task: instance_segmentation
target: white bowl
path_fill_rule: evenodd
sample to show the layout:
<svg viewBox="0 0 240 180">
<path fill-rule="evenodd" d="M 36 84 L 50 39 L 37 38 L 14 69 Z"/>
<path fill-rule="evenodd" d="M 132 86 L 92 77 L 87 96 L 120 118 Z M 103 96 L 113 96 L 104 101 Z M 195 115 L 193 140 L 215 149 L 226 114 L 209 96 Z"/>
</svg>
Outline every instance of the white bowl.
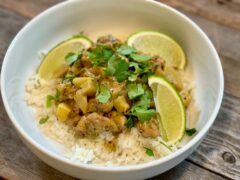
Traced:
<svg viewBox="0 0 240 180">
<path fill-rule="evenodd" d="M 88 179 L 142 179 L 151 177 L 161 173 L 177 165 L 193 152 L 200 143 L 213 123 L 219 110 L 222 99 L 224 86 L 223 73 L 220 61 L 217 52 L 208 38 L 205 34 L 197 25 L 184 15 L 173 9 L 163 4 L 147 0 L 71 0 L 59 4 L 42 13 L 29 22 L 17 35 L 12 42 L 7 52 L 3 63 L 1 77 L 1 88 L 3 101 L 8 114 L 12 122 L 24 143 L 41 159 L 51 166 L 65 173 L 79 178 Z M 49 141 L 41 132 L 38 128 L 33 116 L 33 113 L 24 101 L 24 86 L 28 78 L 36 69 L 40 62 L 39 52 L 48 50 L 57 43 L 81 31 L 85 31 L 92 39 L 109 33 L 117 37 L 126 38 L 130 33 L 145 29 L 161 31 L 168 34 L 179 42 L 185 51 L 188 58 L 189 65 L 192 69 L 196 84 L 196 99 L 201 112 L 197 125 L 198 132 L 195 137 L 182 148 L 175 152 L 163 158 L 145 164 L 121 167 L 106 167 L 87 164 L 76 163 L 64 157 L 60 150 Z"/>
</svg>

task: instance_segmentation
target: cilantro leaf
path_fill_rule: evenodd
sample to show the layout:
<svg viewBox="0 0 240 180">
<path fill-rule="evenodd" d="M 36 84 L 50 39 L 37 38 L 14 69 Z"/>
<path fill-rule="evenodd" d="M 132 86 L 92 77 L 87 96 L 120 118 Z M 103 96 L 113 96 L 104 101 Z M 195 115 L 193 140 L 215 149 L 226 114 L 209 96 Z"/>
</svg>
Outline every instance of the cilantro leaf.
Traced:
<svg viewBox="0 0 240 180">
<path fill-rule="evenodd" d="M 146 154 L 149 156 L 154 156 L 153 150 L 152 150 L 148 148 L 144 147 L 146 151 Z"/>
<path fill-rule="evenodd" d="M 188 136 L 191 136 L 197 132 L 198 131 L 194 128 L 190 128 L 192 129 L 186 129 L 186 131 L 185 131 Z"/>
<path fill-rule="evenodd" d="M 127 84 L 126 89 L 126 90 L 128 94 L 128 96 L 130 100 L 135 99 L 135 98 L 140 96 L 144 94 L 144 89 L 142 84 L 130 83 L 131 84 Z"/>
<path fill-rule="evenodd" d="M 141 64 L 134 62 L 130 62 L 129 65 L 129 69 L 130 71 L 128 80 L 134 82 L 132 81 L 136 81 L 138 77 L 142 74 L 149 72 L 150 66 L 147 64 Z M 146 82 L 148 81 L 143 81 Z"/>
<path fill-rule="evenodd" d="M 138 117 L 139 120 L 143 122 L 148 121 L 154 116 L 155 116 L 156 112 L 154 109 L 147 109 L 146 107 L 138 106 L 133 106 L 132 110 L 131 108 L 132 113 L 131 114 L 137 117 Z"/>
<path fill-rule="evenodd" d="M 124 56 L 129 55 L 133 53 L 137 52 L 135 48 L 125 45 L 123 45 L 119 48 L 118 48 L 116 52 L 119 53 L 119 54 Z"/>
<path fill-rule="evenodd" d="M 113 53 L 109 48 L 109 47 L 104 45 L 100 45 L 98 44 L 89 54 L 89 58 L 95 66 L 100 66 L 105 65 L 112 55 Z"/>
<path fill-rule="evenodd" d="M 129 65 L 125 60 L 121 60 L 116 66 L 115 72 L 114 75 L 118 82 L 121 82 L 127 79 L 128 77 L 128 72 L 127 72 Z"/>
<path fill-rule="evenodd" d="M 119 62 L 116 55 L 114 55 L 109 59 L 107 68 L 105 70 L 105 75 L 109 76 L 113 76 L 116 70 L 115 67 L 118 62 Z"/>
<path fill-rule="evenodd" d="M 52 101 L 56 99 L 56 97 L 51 95 L 48 95 L 46 99 L 46 105 L 48 108 L 51 107 L 52 103 Z"/>
<path fill-rule="evenodd" d="M 43 124 L 46 123 L 49 118 L 49 116 L 45 116 L 47 117 L 43 117 L 39 120 L 39 124 Z"/>
<path fill-rule="evenodd" d="M 76 76 L 77 75 L 73 74 L 67 73 L 64 78 L 63 81 L 72 81 Z"/>
<path fill-rule="evenodd" d="M 151 59 L 151 56 L 147 55 L 142 55 L 134 53 L 129 55 L 131 56 L 130 57 L 134 60 L 138 62 L 143 62 L 147 61 Z"/>
<path fill-rule="evenodd" d="M 113 55 L 113 51 L 109 49 L 104 49 L 103 52 L 103 56 L 104 60 L 108 61 L 112 56 Z"/>
<path fill-rule="evenodd" d="M 100 85 L 99 92 L 99 93 L 96 98 L 100 103 L 105 103 L 109 101 L 111 97 L 111 94 L 109 88 L 104 85 Z"/>
<path fill-rule="evenodd" d="M 65 59 L 68 65 L 72 65 L 73 63 L 79 59 L 80 55 L 76 53 L 71 52 L 69 53 L 65 56 Z"/>
<path fill-rule="evenodd" d="M 129 116 L 129 117 L 126 122 L 125 124 L 125 128 L 126 127 L 130 129 L 134 126 L 134 122 L 132 116 Z"/>
</svg>

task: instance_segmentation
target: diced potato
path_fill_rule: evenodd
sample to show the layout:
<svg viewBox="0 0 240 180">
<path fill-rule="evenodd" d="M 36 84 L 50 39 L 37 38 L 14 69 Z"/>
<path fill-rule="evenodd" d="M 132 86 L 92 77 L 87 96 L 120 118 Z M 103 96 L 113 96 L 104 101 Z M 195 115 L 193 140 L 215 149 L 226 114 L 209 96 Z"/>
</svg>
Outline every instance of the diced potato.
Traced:
<svg viewBox="0 0 240 180">
<path fill-rule="evenodd" d="M 115 99 L 114 99 L 113 103 L 115 108 L 116 108 L 118 112 L 127 112 L 130 107 L 130 106 L 127 101 L 124 97 L 125 96 L 119 96 Z"/>
<path fill-rule="evenodd" d="M 78 77 L 74 78 L 72 82 L 73 82 L 73 84 L 79 88 L 80 88 L 82 84 L 88 81 L 92 81 L 93 79 L 90 77 Z"/>
<path fill-rule="evenodd" d="M 96 92 L 96 86 L 95 82 L 91 81 L 88 81 L 83 84 L 81 86 L 79 90 L 83 95 L 90 96 L 95 96 Z"/>
<path fill-rule="evenodd" d="M 87 113 L 88 102 L 87 101 L 87 97 L 83 95 L 82 94 L 80 90 L 79 89 L 76 93 L 76 96 L 75 94 L 74 99 L 77 105 L 83 113 L 83 114 Z"/>
<path fill-rule="evenodd" d="M 68 116 L 71 111 L 70 107 L 65 103 L 60 103 L 57 108 L 57 113 L 56 111 L 58 120 L 63 122 L 67 120 Z"/>
<path fill-rule="evenodd" d="M 87 77 L 80 77 L 78 78 L 74 78 L 73 80 L 73 84 L 79 88 L 79 94 L 81 91 L 82 95 L 89 96 L 94 96 L 96 93 L 96 84 L 93 78 Z"/>
<path fill-rule="evenodd" d="M 124 114 L 119 113 L 119 115 L 117 115 L 114 117 L 113 118 L 113 119 L 115 123 L 118 127 L 121 131 L 125 126 L 126 120 L 127 120 L 126 116 L 122 115 Z"/>
</svg>

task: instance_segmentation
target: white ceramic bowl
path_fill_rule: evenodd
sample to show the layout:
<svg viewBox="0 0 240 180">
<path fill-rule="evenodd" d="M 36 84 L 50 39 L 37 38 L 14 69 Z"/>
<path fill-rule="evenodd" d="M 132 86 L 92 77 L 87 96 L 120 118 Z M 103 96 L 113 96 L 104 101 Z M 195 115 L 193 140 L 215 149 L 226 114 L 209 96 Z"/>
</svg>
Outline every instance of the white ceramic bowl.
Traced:
<svg viewBox="0 0 240 180">
<path fill-rule="evenodd" d="M 20 31 L 12 42 L 7 52 L 3 63 L 1 77 L 1 88 L 3 101 L 9 116 L 15 128 L 24 142 L 38 157 L 51 166 L 65 173 L 79 178 L 88 179 L 142 179 L 151 177 L 161 173 L 175 166 L 186 158 L 200 143 L 213 123 L 219 110 L 222 99 L 224 84 L 222 67 L 217 53 L 211 42 L 201 29 L 187 17 L 175 10 L 163 4 L 147 0 L 71 0 L 59 4 L 49 9 L 33 19 Z M 189 64 L 193 70 L 196 83 L 196 97 L 198 105 L 201 111 L 197 126 L 198 132 L 195 137 L 182 148 L 168 156 L 158 160 L 143 164 L 125 167 L 101 167 L 94 165 L 76 163 L 64 157 L 58 148 L 51 143 L 39 130 L 36 122 L 33 117 L 33 113 L 24 101 L 24 85 L 27 79 L 36 69 L 40 62 L 39 56 L 39 52 L 48 50 L 57 43 L 81 31 L 85 31 L 92 39 L 110 33 L 117 37 L 124 38 L 133 32 L 146 29 L 162 31 L 175 39 L 181 44 L 187 55 Z"/>
</svg>

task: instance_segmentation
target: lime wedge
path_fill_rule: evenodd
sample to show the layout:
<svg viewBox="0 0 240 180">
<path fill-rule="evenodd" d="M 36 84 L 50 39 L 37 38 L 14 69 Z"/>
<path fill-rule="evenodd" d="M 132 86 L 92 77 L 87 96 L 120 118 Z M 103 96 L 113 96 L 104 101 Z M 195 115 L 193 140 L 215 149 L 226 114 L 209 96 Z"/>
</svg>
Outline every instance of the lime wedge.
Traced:
<svg viewBox="0 0 240 180">
<path fill-rule="evenodd" d="M 158 115 L 159 125 L 162 137 L 165 141 L 171 144 L 173 144 L 181 140 L 184 135 L 186 123 L 186 112 L 181 98 L 179 94 L 171 84 L 166 80 L 162 77 L 156 76 L 150 76 L 148 80 L 149 86 L 152 88 L 153 92 L 156 109 L 158 113 Z"/>
<path fill-rule="evenodd" d="M 176 68 L 183 69 L 184 69 L 186 62 L 186 58 L 184 53 L 182 49 L 178 43 L 168 36 L 159 32 L 149 31 L 142 31 L 136 33 L 132 35 L 128 38 L 127 43 L 128 45 L 133 47 L 142 52 L 151 55 L 158 55 L 163 59 L 165 60 L 167 64 Z"/>
<path fill-rule="evenodd" d="M 51 79 L 54 73 L 61 65 L 66 64 L 65 59 L 65 57 L 69 52 L 78 53 L 82 50 L 88 48 L 92 45 L 92 42 L 87 38 L 83 36 L 79 36 L 72 38 L 65 41 L 59 44 L 51 50 L 48 53 L 44 58 L 38 70 L 38 75 L 43 79 L 47 79 L 45 80 Z"/>
</svg>

